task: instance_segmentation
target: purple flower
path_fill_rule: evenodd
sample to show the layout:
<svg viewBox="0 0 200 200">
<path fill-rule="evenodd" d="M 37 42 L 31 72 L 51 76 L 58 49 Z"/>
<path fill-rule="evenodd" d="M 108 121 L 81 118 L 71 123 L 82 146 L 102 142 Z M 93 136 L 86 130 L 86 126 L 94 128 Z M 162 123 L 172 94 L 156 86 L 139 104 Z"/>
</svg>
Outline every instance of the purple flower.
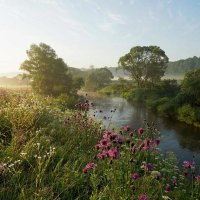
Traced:
<svg viewBox="0 0 200 200">
<path fill-rule="evenodd" d="M 112 148 L 114 149 L 108 150 L 108 154 L 111 159 L 115 159 L 119 153 L 118 149 L 116 148 Z"/>
<path fill-rule="evenodd" d="M 139 178 L 139 174 L 135 172 L 131 174 L 131 178 L 135 180 L 137 180 Z"/>
<path fill-rule="evenodd" d="M 149 200 L 149 197 L 145 194 L 140 194 L 138 197 L 139 200 Z"/>
<path fill-rule="evenodd" d="M 153 164 L 149 163 L 145 163 L 147 164 L 144 164 L 143 169 L 144 167 L 144 171 L 149 172 L 153 170 Z"/>
</svg>

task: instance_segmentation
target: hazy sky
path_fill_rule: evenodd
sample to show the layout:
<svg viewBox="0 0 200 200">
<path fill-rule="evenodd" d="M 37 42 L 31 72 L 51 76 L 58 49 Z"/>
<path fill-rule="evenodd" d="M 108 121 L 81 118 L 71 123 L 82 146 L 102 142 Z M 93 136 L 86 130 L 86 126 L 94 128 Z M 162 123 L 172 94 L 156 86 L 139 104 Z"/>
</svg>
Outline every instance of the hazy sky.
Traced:
<svg viewBox="0 0 200 200">
<path fill-rule="evenodd" d="M 17 71 L 20 65 L 26 57 L 26 51 L 32 43 L 36 43 L 43 42 L 49 45 L 57 52 L 58 56 L 63 58 L 67 64 L 73 67 L 89 67 L 91 64 L 97 67 L 110 66 L 117 66 L 118 59 L 136 45 L 155 45 L 159 46 L 164 50 L 171 61 L 192 56 L 200 56 L 200 0 L 0 0 L 0 73 L 13 71 Z"/>
</svg>

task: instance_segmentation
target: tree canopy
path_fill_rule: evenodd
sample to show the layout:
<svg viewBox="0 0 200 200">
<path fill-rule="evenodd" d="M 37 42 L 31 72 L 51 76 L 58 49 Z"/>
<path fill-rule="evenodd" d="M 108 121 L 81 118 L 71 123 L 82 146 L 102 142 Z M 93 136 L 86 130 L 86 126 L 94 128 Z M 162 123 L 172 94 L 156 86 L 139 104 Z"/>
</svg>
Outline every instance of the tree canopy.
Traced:
<svg viewBox="0 0 200 200">
<path fill-rule="evenodd" d="M 111 81 L 111 80 L 113 77 L 112 73 L 106 68 L 101 68 L 99 69 L 93 69 L 86 79 L 85 83 L 85 87 L 90 90 L 93 90 L 100 89 L 105 86 L 109 84 Z"/>
<path fill-rule="evenodd" d="M 166 65 L 168 62 L 168 57 L 166 56 L 164 51 L 157 46 L 146 46 L 140 47 L 142 46 L 137 46 L 132 48 L 131 48 L 130 52 L 121 57 L 118 62 L 119 66 L 119 67 L 128 72 L 130 77 L 137 82 L 138 87 L 147 87 L 148 85 L 152 86 L 158 81 L 159 81 L 164 74 L 166 69 Z"/>
<path fill-rule="evenodd" d="M 183 59 L 177 61 L 171 62 L 169 62 L 166 70 L 166 73 L 172 75 L 183 75 L 187 72 L 200 68 L 200 57 L 197 57 L 195 56 L 191 58 Z"/>
<path fill-rule="evenodd" d="M 30 78 L 31 80 L 31 84 L 33 88 L 37 93 L 47 95 L 51 95 L 56 96 L 62 93 L 70 93 L 72 81 L 71 75 L 67 74 L 67 66 L 64 62 L 62 58 L 60 58 L 57 56 L 55 51 L 51 47 L 46 44 L 42 43 L 38 44 L 40 45 L 32 44 L 30 48 L 30 49 L 26 51 L 27 55 L 28 58 L 22 63 L 20 67 L 21 69 L 26 71 L 26 76 Z"/>
<path fill-rule="evenodd" d="M 181 84 L 181 87 L 182 93 L 186 95 L 192 100 L 193 104 L 200 105 L 200 69 L 199 69 L 197 70 L 196 70 L 189 72 L 186 73 L 184 79 Z"/>
</svg>

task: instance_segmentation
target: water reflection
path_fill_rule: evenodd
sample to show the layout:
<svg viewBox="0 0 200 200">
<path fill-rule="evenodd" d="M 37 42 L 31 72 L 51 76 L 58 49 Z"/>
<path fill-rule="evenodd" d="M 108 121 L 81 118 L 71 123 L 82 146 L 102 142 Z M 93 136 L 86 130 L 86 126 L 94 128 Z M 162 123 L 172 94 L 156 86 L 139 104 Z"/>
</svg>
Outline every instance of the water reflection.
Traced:
<svg viewBox="0 0 200 200">
<path fill-rule="evenodd" d="M 181 162 L 184 160 L 191 160 L 195 156 L 196 163 L 200 164 L 200 128 L 193 127 L 177 121 L 159 117 L 159 116 L 154 113 L 149 111 L 141 105 L 132 105 L 128 103 L 125 99 L 118 97 L 111 97 L 109 98 L 93 99 L 96 106 L 90 110 L 90 113 L 93 114 L 95 110 L 102 110 L 102 114 L 98 112 L 97 118 L 102 120 L 103 124 L 107 127 L 112 128 L 117 126 L 119 128 L 124 126 L 128 124 L 131 128 L 136 129 L 143 126 L 145 119 L 150 123 L 154 122 L 161 133 L 161 137 L 162 141 L 160 147 L 163 152 L 171 151 L 175 153 L 179 161 Z M 110 111 L 114 109 L 117 108 L 116 112 Z M 102 119 L 106 117 L 106 120 Z"/>
</svg>

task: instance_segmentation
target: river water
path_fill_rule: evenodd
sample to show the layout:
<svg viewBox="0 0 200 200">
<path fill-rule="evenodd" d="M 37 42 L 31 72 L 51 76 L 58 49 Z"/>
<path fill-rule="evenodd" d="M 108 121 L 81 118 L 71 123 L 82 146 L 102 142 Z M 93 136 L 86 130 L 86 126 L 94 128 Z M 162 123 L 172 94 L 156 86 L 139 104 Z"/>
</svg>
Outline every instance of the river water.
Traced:
<svg viewBox="0 0 200 200">
<path fill-rule="evenodd" d="M 122 128 L 125 125 L 129 125 L 131 128 L 136 129 L 143 126 L 145 120 L 150 123 L 154 122 L 159 130 L 161 134 L 161 142 L 159 146 L 163 154 L 164 153 L 169 152 L 173 152 L 176 154 L 179 165 L 185 160 L 194 160 L 198 168 L 200 165 L 200 129 L 171 119 L 163 118 L 159 117 L 156 113 L 151 112 L 141 105 L 132 105 L 124 99 L 120 97 L 105 97 L 103 98 L 97 98 L 91 99 L 94 103 L 94 107 L 90 108 L 90 114 L 95 116 L 97 118 L 102 121 L 105 127 L 111 129 L 114 127 Z M 116 109 L 115 113 L 110 111 Z"/>
</svg>

